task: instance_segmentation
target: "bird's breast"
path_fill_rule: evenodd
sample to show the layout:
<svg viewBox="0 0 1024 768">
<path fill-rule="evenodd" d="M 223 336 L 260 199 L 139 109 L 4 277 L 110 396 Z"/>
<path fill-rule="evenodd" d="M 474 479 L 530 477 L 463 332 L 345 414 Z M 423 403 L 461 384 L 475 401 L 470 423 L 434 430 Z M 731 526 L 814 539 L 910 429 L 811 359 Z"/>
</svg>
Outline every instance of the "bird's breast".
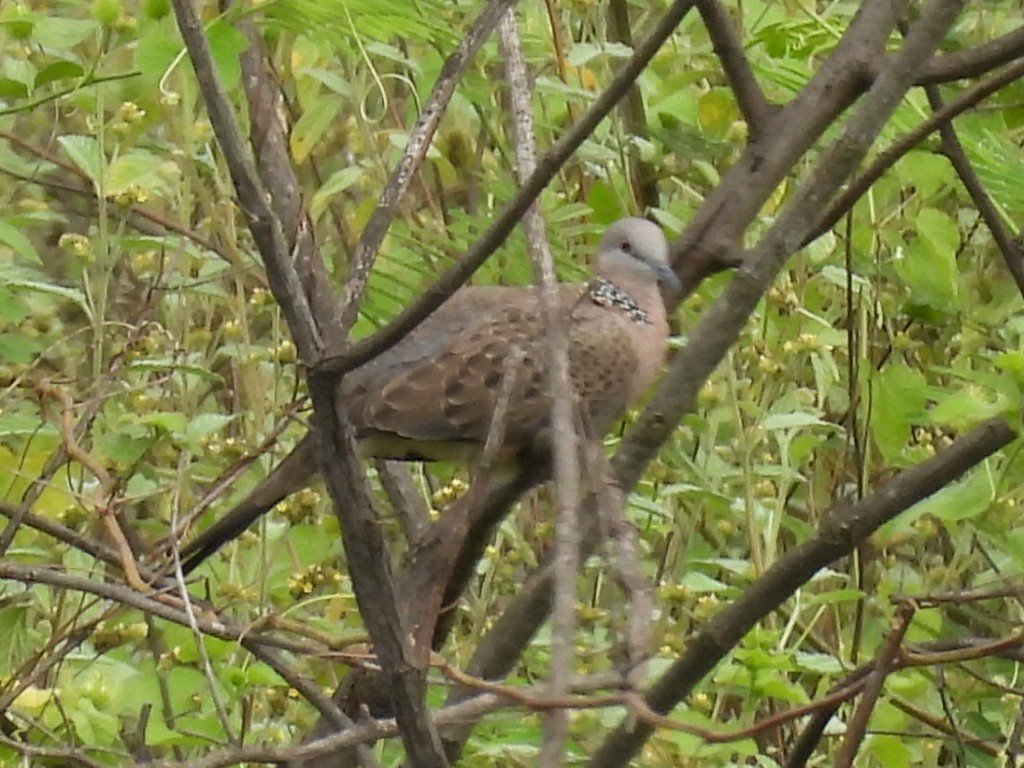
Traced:
<svg viewBox="0 0 1024 768">
<path fill-rule="evenodd" d="M 651 318 L 651 323 L 633 331 L 633 335 L 637 369 L 631 381 L 629 397 L 630 402 L 634 402 L 648 387 L 658 374 L 664 364 L 666 343 L 668 334 L 668 326 L 663 315 Z"/>
</svg>

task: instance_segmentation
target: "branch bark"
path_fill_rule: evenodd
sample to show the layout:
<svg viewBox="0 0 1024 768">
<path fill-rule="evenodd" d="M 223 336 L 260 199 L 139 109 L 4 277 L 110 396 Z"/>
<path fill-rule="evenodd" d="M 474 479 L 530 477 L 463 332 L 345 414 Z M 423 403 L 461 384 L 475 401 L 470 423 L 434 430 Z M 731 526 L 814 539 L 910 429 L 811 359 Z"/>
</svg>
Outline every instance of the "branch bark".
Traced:
<svg viewBox="0 0 1024 768">
<path fill-rule="evenodd" d="M 667 712 L 690 693 L 693 688 L 748 631 L 824 567 L 849 554 L 883 524 L 914 504 L 928 497 L 1016 438 L 1016 432 L 1002 419 L 993 419 L 983 423 L 955 441 L 946 451 L 908 470 L 867 498 L 838 513 L 813 537 L 786 554 L 736 600 L 718 614 L 696 635 L 688 640 L 686 651 L 644 696 L 645 700 L 655 712 Z M 623 765 L 635 753 L 650 734 L 650 728 L 642 725 L 629 729 L 621 725 L 606 740 L 592 762 L 597 766 Z"/>
</svg>

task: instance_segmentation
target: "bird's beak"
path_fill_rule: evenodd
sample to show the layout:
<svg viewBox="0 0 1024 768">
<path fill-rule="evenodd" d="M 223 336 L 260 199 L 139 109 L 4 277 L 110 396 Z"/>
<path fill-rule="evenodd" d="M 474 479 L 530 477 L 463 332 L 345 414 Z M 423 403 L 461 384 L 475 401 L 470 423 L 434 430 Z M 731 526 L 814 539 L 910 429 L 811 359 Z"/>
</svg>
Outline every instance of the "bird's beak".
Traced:
<svg viewBox="0 0 1024 768">
<path fill-rule="evenodd" d="M 654 268 L 659 284 L 670 293 L 678 295 L 682 290 L 682 285 L 678 277 L 673 270 L 668 264 L 655 264 Z"/>
</svg>

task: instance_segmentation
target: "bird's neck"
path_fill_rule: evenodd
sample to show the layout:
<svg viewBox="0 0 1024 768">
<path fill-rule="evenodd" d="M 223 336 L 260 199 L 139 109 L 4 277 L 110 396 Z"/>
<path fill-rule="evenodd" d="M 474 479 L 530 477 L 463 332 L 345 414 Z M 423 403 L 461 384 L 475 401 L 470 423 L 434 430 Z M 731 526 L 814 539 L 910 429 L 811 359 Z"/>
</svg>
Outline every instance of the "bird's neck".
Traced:
<svg viewBox="0 0 1024 768">
<path fill-rule="evenodd" d="M 652 321 L 648 312 L 643 309 L 637 299 L 627 290 L 613 282 L 603 277 L 594 277 L 589 284 L 588 294 L 591 301 L 599 306 L 620 311 L 626 315 L 631 321 L 640 325 L 651 325 Z"/>
</svg>

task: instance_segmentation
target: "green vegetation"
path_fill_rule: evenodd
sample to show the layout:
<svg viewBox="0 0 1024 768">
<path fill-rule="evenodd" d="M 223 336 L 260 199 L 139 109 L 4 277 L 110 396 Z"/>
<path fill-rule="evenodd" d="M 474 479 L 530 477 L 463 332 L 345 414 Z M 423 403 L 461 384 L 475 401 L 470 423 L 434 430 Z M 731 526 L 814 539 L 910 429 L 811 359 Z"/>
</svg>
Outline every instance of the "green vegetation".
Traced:
<svg viewBox="0 0 1024 768">
<path fill-rule="evenodd" d="M 286 748 L 300 743 L 320 716 L 307 697 L 232 631 L 282 642 L 276 656 L 314 690 L 330 692 L 371 653 L 329 499 L 319 486 L 295 495 L 190 577 L 191 619 L 175 594 L 140 591 L 96 551 L 116 549 L 119 530 L 143 565 L 174 530 L 201 530 L 246 494 L 304 433 L 309 415 L 297 353 L 236 194 L 168 0 L 0 1 L 0 513 L 0 763 L 126 765 L 157 759 L 180 762 L 244 745 Z M 652 683 L 686 650 L 692 635 L 840 511 L 942 451 L 991 416 L 1019 425 L 1024 353 L 1021 289 L 1006 266 L 1021 250 L 1003 245 L 946 155 L 950 145 L 933 133 L 893 162 L 826 231 L 792 256 L 628 499 L 642 576 L 653 588 L 652 658 L 643 672 Z M 812 765 L 838 765 L 845 728 L 865 701 L 868 734 L 855 745 L 855 765 L 997 766 L 1022 746 L 1020 734 L 1024 465 L 1013 442 L 880 528 L 852 554 L 821 570 L 752 629 L 668 716 L 692 729 L 656 728 L 633 765 L 783 765 L 807 719 L 770 724 L 719 742 L 704 737 L 747 729 L 780 712 L 820 702 L 859 666 L 880 659 L 892 667 L 877 700 L 851 698 L 816 745 Z M 200 3 L 212 57 L 246 136 L 251 124 L 240 59 L 249 23 L 266 45 L 305 213 L 338 294 L 359 240 L 445 61 L 480 11 L 483 3 L 273 0 L 216 14 L 215 3 Z M 597 232 L 619 216 L 646 212 L 677 237 L 743 157 L 752 131 L 701 16 L 693 9 L 636 81 L 645 121 L 617 109 L 591 134 L 538 198 L 562 280 L 580 280 Z M 517 192 L 501 54 L 494 34 L 469 65 L 379 252 L 352 336 L 364 338 L 397 314 L 475 242 Z M 519 6 L 519 32 L 532 77 L 536 141 L 541 154 L 581 118 L 632 51 L 607 21 L 618 0 Z M 802 90 L 835 51 L 860 4 L 746 0 L 726 4 L 754 78 L 770 104 L 785 104 Z M 552 492 L 546 487 L 527 497 L 505 518 L 480 562 L 440 657 L 461 670 L 552 546 Z M 955 120 L 956 135 L 1001 225 L 1014 235 L 1024 215 L 1024 82 L 1013 81 Z M 575 671 L 583 676 L 617 669 L 631 607 L 606 546 L 584 562 L 576 587 Z M 472 731 L 460 765 L 537 765 L 544 714 L 510 700 Z M 755 248 L 805 182 L 855 104 L 794 162 L 743 230 L 738 248 Z M 938 54 L 969 51 L 1019 28 L 1020 2 L 968 4 Z M 584 764 L 624 717 L 622 703 L 571 711 L 565 765 Z M 534 275 L 519 228 L 476 274 L 473 282 L 524 284 Z M 676 311 L 679 353 L 735 273 L 717 268 Z M 416 488 L 436 514 L 467 491 L 465 467 L 414 467 Z M 914 88 L 889 119 L 861 170 L 935 111 L 923 89 Z M 548 675 L 552 632 L 545 626 L 523 652 L 505 685 L 531 690 Z M 399 519 L 372 466 L 368 470 L 396 563 L 406 548 Z M 624 3 L 637 41 L 668 3 Z M 429 705 L 439 709 L 451 684 L 439 664 L 430 673 Z M 394 738 L 372 745 L 381 765 L 401 765 L 402 743 Z M 948 103 L 997 69 L 937 88 Z M 610 455 L 623 439 L 619 428 L 605 439 Z"/>
</svg>

